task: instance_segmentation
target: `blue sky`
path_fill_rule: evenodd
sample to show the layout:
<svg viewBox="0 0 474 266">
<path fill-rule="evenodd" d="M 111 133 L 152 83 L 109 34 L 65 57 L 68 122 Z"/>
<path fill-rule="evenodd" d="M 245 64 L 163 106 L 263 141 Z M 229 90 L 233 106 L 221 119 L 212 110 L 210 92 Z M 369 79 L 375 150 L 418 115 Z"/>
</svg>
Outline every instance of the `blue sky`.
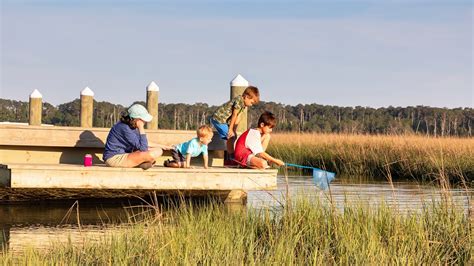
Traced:
<svg viewBox="0 0 474 266">
<path fill-rule="evenodd" d="M 262 100 L 279 102 L 287 104 L 310 103 L 345 106 L 396 106 L 425 105 L 441 107 L 474 107 L 473 75 L 473 6 L 471 1 L 283 1 L 20 1 L 2 0 L 1 5 L 1 46 L 0 97 L 26 101 L 33 90 L 38 89 L 43 95 L 43 100 L 55 104 L 72 101 L 86 85 L 95 92 L 95 99 L 128 105 L 137 100 L 144 100 L 146 95 L 145 87 L 152 79 L 160 86 L 160 101 L 167 103 L 183 102 L 187 103 L 204 102 L 215 105 L 229 99 L 229 82 L 238 72 L 261 89 Z"/>
</svg>

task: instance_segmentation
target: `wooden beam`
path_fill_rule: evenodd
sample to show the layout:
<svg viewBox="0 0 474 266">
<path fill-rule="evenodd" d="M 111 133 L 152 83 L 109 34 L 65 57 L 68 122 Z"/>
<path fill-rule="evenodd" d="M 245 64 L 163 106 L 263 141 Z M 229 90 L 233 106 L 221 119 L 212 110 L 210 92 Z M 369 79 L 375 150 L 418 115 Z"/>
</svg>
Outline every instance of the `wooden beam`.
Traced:
<svg viewBox="0 0 474 266">
<path fill-rule="evenodd" d="M 144 189 L 167 190 L 267 190 L 276 188 L 277 169 L 267 170 L 243 169 L 216 167 L 206 169 L 202 168 L 182 169 L 159 167 L 154 167 L 145 171 L 138 168 L 115 168 L 103 166 L 84 167 L 79 165 L 9 164 L 10 174 L 10 184 L 12 188 L 70 188 L 93 189 Z"/>
<path fill-rule="evenodd" d="M 44 147 L 32 146 L 28 147 L 22 146 L 0 146 L 0 162 L 4 164 L 26 163 L 43 164 L 83 164 L 83 158 L 85 154 L 91 154 L 93 158 L 93 164 L 103 164 L 102 157 L 103 149 L 99 148 L 80 148 L 58 147 Z M 209 166 L 223 166 L 222 154 L 218 151 L 209 151 Z M 159 165 L 163 165 L 163 162 L 167 159 L 172 159 L 170 151 L 165 151 L 163 155 L 158 158 L 156 164 Z M 200 157 L 192 158 L 191 163 L 192 166 L 202 166 L 203 164 L 202 156 L 198 156 Z"/>
<path fill-rule="evenodd" d="M 93 148 L 104 148 L 107 136 L 110 128 L 92 128 L 70 127 L 48 126 L 39 126 L 13 125 L 5 124 L 0 126 L 0 146 L 21 146 L 60 147 Z M 149 142 L 169 145 L 178 144 L 196 137 L 196 131 L 174 130 L 146 130 Z M 225 150 L 225 143 L 219 139 L 217 134 L 214 134 L 214 137 L 209 146 L 209 150 Z"/>
</svg>

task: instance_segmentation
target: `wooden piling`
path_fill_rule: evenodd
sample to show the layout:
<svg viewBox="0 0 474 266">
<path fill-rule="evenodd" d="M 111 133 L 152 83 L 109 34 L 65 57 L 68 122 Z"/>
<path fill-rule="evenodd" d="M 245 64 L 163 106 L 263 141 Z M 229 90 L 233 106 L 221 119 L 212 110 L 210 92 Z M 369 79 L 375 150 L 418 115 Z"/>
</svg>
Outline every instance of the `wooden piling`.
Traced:
<svg viewBox="0 0 474 266">
<path fill-rule="evenodd" d="M 42 122 L 42 96 L 40 92 L 36 89 L 30 94 L 29 101 L 29 125 L 38 126 L 40 126 Z"/>
<path fill-rule="evenodd" d="M 230 98 L 232 99 L 237 96 L 242 94 L 244 91 L 249 85 L 248 81 L 239 74 L 230 82 L 231 89 Z M 245 131 L 247 130 L 248 121 L 247 120 L 247 110 L 246 110 L 240 114 L 239 121 L 240 119 L 237 129 L 237 131 L 239 135 Z"/>
<path fill-rule="evenodd" d="M 247 192 L 243 190 L 231 190 L 228 194 L 224 200 L 225 203 L 229 203 L 246 204 L 247 202 Z"/>
<path fill-rule="evenodd" d="M 93 101 L 94 93 L 88 86 L 81 91 L 81 103 L 80 122 L 80 126 L 82 127 L 91 128 L 93 125 Z"/>
<path fill-rule="evenodd" d="M 146 128 L 148 129 L 157 130 L 158 128 L 158 106 L 159 88 L 156 83 L 153 81 L 147 86 L 147 109 L 149 113 L 153 116 L 152 120 L 146 124 Z"/>
</svg>

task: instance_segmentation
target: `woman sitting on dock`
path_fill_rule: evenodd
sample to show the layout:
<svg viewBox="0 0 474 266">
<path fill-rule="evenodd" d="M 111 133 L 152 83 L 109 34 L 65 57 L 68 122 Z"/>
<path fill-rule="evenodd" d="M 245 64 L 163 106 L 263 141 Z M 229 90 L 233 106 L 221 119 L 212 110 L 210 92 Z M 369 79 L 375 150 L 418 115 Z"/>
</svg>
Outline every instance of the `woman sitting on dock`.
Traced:
<svg viewBox="0 0 474 266">
<path fill-rule="evenodd" d="M 168 148 L 165 146 L 158 145 L 150 150 L 144 127 L 145 122 L 150 122 L 153 117 L 148 112 L 145 107 L 139 104 L 135 104 L 130 107 L 126 113 L 122 114 L 120 121 L 113 126 L 110 131 L 107 138 L 103 158 L 107 166 L 116 167 L 139 167 L 145 170 L 151 168 L 155 162 L 157 157 L 161 156 L 163 152 L 163 148 Z"/>
</svg>

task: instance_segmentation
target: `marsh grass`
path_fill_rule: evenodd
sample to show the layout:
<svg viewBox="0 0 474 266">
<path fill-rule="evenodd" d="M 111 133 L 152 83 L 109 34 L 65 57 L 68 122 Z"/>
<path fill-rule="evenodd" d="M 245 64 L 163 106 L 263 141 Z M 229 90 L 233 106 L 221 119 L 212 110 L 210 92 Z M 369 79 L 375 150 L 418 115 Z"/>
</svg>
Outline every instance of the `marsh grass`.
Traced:
<svg viewBox="0 0 474 266">
<path fill-rule="evenodd" d="M 399 212 L 384 205 L 375 209 L 365 205 L 346 205 L 343 210 L 337 210 L 329 204 L 297 198 L 290 205 L 276 213 L 269 209 L 230 211 L 219 204 L 208 204 L 201 206 L 185 203 L 176 206 L 163 213 L 161 207 L 150 207 L 149 217 L 131 224 L 97 241 L 87 241 L 80 246 L 70 244 L 57 244 L 48 252 L 29 250 L 23 256 L 3 255 L 0 260 L 5 265 L 21 264 L 44 265 L 98 265 L 205 264 L 239 265 L 244 264 L 284 265 L 300 264 L 469 264 L 471 257 L 473 244 L 469 219 L 464 213 L 445 202 L 425 206 L 421 212 L 401 215 Z"/>
<path fill-rule="evenodd" d="M 389 136 L 329 134 L 316 134 L 282 133 L 280 134 L 273 134 L 271 143 L 268 149 L 269 153 L 288 162 L 306 165 L 314 166 L 336 172 L 340 175 L 361 176 L 367 176 L 385 180 L 389 178 L 398 179 L 408 179 L 420 181 L 430 181 L 444 179 L 445 183 L 460 182 L 467 186 L 474 181 L 474 138 L 434 138 L 411 135 Z"/>
<path fill-rule="evenodd" d="M 312 165 L 346 174 L 382 176 L 391 183 L 393 178 L 405 177 L 435 179 L 443 192 L 441 199 L 425 204 L 421 210 L 406 213 L 382 203 L 376 207 L 363 203 L 354 204 L 347 202 L 337 208 L 332 204 L 330 192 L 327 201 L 298 197 L 290 198 L 288 193 L 280 209 L 269 208 L 229 210 L 217 202 L 197 204 L 185 201 L 165 208 L 153 197 L 142 205 L 138 213 L 130 212 L 130 222 L 98 240 L 86 240 L 81 246 L 70 243 L 56 244 L 48 251 L 27 250 L 21 257 L 6 253 L 0 256 L 0 262 L 5 265 L 105 265 L 209 264 L 238 265 L 346 264 L 371 265 L 401 264 L 405 265 L 434 264 L 456 264 L 465 265 L 473 263 L 472 210 L 465 211 L 453 203 L 449 192 L 452 179 L 456 178 L 468 185 L 473 176 L 473 139 L 432 139 L 413 136 L 373 136 L 276 134 L 269 152 L 289 162 Z"/>
</svg>

